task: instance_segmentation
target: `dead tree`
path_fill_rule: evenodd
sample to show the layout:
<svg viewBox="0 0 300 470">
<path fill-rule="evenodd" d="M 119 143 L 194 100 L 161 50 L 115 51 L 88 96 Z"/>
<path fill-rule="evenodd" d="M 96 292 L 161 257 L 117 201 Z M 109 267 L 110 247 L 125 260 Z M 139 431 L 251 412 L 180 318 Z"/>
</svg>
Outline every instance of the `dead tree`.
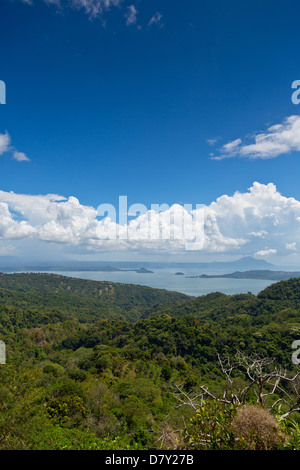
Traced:
<svg viewBox="0 0 300 470">
<path fill-rule="evenodd" d="M 186 393 L 181 386 L 177 386 L 174 395 L 178 402 L 178 407 L 186 405 L 192 407 L 195 411 L 203 405 L 203 400 L 210 399 L 229 404 L 241 405 L 245 404 L 251 392 L 255 395 L 257 403 L 270 411 L 282 404 L 286 406 L 287 411 L 279 417 L 283 420 L 292 413 L 300 410 L 300 372 L 292 375 L 285 370 L 274 365 L 274 360 L 260 355 L 256 354 L 250 356 L 240 351 L 237 351 L 234 362 L 228 358 L 222 359 L 218 356 L 221 369 L 226 379 L 224 391 L 222 396 L 216 396 L 203 385 L 200 386 L 196 394 Z M 242 372 L 245 376 L 248 382 L 246 386 L 236 392 L 234 389 L 234 380 L 233 375 L 237 372 Z M 270 405 L 270 401 L 276 392 L 282 396 Z M 289 383 L 291 392 L 287 391 L 282 385 L 282 382 Z"/>
</svg>

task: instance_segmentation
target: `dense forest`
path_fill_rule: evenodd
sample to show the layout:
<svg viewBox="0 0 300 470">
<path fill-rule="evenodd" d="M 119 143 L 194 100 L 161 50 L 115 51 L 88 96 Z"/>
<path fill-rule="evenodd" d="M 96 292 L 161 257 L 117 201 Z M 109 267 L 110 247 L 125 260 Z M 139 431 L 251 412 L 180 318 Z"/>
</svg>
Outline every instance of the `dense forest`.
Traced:
<svg viewBox="0 0 300 470">
<path fill-rule="evenodd" d="M 6 364 L 0 364 L 0 449 L 80 450 L 197 449 L 300 449 L 300 383 L 298 363 L 292 360 L 293 344 L 300 339 L 300 279 L 291 279 L 273 284 L 256 296 L 251 293 L 231 296 L 215 293 L 195 298 L 179 293 L 145 287 L 75 279 L 56 274 L 0 274 L 0 338 L 6 346 Z"/>
</svg>

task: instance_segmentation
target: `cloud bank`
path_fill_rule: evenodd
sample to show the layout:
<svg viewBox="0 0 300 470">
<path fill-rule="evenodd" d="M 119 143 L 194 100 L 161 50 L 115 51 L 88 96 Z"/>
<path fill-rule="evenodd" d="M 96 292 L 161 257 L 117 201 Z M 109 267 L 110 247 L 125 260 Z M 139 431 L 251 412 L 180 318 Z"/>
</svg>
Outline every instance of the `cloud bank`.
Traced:
<svg viewBox="0 0 300 470">
<path fill-rule="evenodd" d="M 101 215 L 97 208 L 80 204 L 79 200 L 73 196 L 66 198 L 60 195 L 27 195 L 10 192 L 0 191 L 0 241 L 11 245 L 17 240 L 38 240 L 47 244 L 55 244 L 84 252 L 98 253 L 105 252 L 129 252 L 173 254 L 184 254 L 188 249 L 197 250 L 205 254 L 219 253 L 240 255 L 249 254 L 259 256 L 279 255 L 284 256 L 299 254 L 300 236 L 300 202 L 293 198 L 288 198 L 280 194 L 273 182 L 266 185 L 255 182 L 249 190 L 243 193 L 237 192 L 232 195 L 223 195 L 209 205 L 190 210 L 177 204 L 170 207 L 154 210 L 140 211 L 138 206 L 131 206 L 131 211 L 137 213 L 135 217 L 128 216 L 126 223 L 121 222 L 113 217 L 108 205 Z M 199 246 L 191 244 L 187 249 L 187 243 L 194 240 L 196 233 L 202 242 Z M 184 230 L 178 225 L 177 220 L 184 220 Z M 151 223 L 151 234 L 149 230 L 149 219 Z"/>
</svg>

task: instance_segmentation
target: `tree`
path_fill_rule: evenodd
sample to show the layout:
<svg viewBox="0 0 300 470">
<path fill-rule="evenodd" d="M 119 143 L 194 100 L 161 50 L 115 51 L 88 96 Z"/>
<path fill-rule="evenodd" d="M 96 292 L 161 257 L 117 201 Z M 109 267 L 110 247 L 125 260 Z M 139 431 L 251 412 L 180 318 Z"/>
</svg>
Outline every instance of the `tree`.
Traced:
<svg viewBox="0 0 300 470">
<path fill-rule="evenodd" d="M 193 416 L 180 432 L 184 438 L 184 449 L 274 449 L 284 446 L 286 442 L 294 448 L 295 444 L 291 444 L 284 421 L 292 413 L 300 411 L 300 385 L 299 373 L 293 374 L 274 366 L 274 360 L 265 357 L 258 354 L 248 355 L 238 351 L 233 362 L 230 358 L 222 359 L 218 356 L 221 369 L 226 378 L 223 392 L 218 396 L 202 384 L 194 394 L 185 391 L 183 386 L 177 385 L 173 394 L 177 401 L 177 408 L 187 406 L 195 412 Z M 241 372 L 247 381 L 236 391 L 236 378 Z M 294 442 L 298 440 L 298 435 L 295 431 Z M 277 420 L 272 412 L 276 409 L 277 411 Z M 278 422 L 283 424 L 280 430 Z M 160 438 L 166 440 L 166 434 Z M 280 411 L 285 407 L 284 412 Z M 251 404 L 254 400 L 255 404 Z"/>
<path fill-rule="evenodd" d="M 263 356 L 259 354 L 248 355 L 237 350 L 235 362 L 228 358 L 222 359 L 218 356 L 221 369 L 226 379 L 223 395 L 218 397 L 202 384 L 199 388 L 199 392 L 193 395 L 185 393 L 179 385 L 174 395 L 179 402 L 179 406 L 187 405 L 192 406 L 196 411 L 201 405 L 201 400 L 209 398 L 224 403 L 238 405 L 245 405 L 251 393 L 256 397 L 256 402 L 263 407 L 267 407 L 271 411 L 277 407 L 280 412 L 279 404 L 284 405 L 286 411 L 279 417 L 283 419 L 287 418 L 291 413 L 300 411 L 300 373 L 291 374 L 284 370 L 280 367 L 274 366 L 274 360 Z M 247 380 L 247 386 L 236 391 L 234 385 L 234 377 L 238 372 L 243 373 Z M 282 382 L 287 382 L 294 393 L 290 393 L 283 387 Z"/>
</svg>

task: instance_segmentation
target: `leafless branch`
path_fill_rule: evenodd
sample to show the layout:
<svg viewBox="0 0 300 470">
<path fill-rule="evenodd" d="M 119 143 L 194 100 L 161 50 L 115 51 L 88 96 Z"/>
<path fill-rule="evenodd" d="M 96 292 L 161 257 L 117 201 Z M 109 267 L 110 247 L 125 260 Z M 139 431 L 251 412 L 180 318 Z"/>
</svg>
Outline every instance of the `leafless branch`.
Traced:
<svg viewBox="0 0 300 470">
<path fill-rule="evenodd" d="M 218 360 L 222 371 L 226 379 L 225 387 L 222 398 L 215 396 L 206 386 L 202 385 L 199 388 L 200 393 L 193 396 L 185 392 L 181 386 L 177 386 L 174 395 L 179 402 L 178 407 L 186 405 L 191 407 L 196 411 L 204 404 L 200 401 L 209 398 L 224 403 L 241 405 L 245 404 L 248 396 L 251 390 L 255 394 L 257 402 L 266 407 L 266 400 L 270 397 L 279 392 L 282 396 L 271 405 L 270 409 L 274 409 L 280 402 L 285 404 L 289 409 L 281 418 L 287 417 L 293 412 L 300 410 L 300 373 L 292 375 L 280 367 L 274 367 L 274 360 L 263 356 L 259 354 L 249 355 L 237 350 L 235 362 L 228 358 L 222 359 L 218 354 Z M 238 370 L 243 371 L 248 379 L 249 383 L 244 389 L 234 392 L 232 373 Z M 287 390 L 281 386 L 281 381 L 287 381 L 293 388 L 293 395 L 289 394 Z"/>
</svg>

